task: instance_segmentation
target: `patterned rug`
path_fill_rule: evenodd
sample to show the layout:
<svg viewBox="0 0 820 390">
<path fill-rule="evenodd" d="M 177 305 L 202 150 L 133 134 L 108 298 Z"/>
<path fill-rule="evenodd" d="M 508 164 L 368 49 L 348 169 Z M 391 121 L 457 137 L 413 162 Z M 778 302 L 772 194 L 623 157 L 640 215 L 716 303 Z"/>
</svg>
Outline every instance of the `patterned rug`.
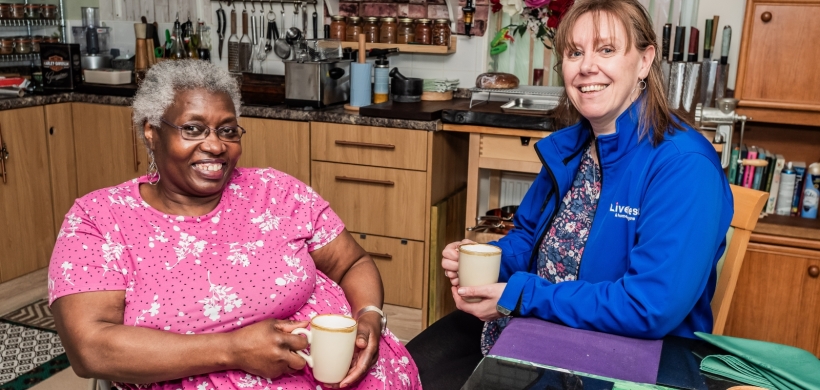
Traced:
<svg viewBox="0 0 820 390">
<path fill-rule="evenodd" d="M 55 329 L 53 317 L 46 301 L 42 300 L 12 312 L 0 318 L 0 390 L 22 390 L 27 389 L 68 367 L 69 363 Z"/>
</svg>

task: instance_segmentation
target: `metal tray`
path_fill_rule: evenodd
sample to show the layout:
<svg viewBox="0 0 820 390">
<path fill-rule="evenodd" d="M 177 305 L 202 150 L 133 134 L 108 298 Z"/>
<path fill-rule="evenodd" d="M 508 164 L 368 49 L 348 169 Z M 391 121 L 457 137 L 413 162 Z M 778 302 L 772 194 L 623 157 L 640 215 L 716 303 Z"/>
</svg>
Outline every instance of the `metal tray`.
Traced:
<svg viewBox="0 0 820 390">
<path fill-rule="evenodd" d="M 558 102 L 554 100 L 546 100 L 521 98 L 517 98 L 508 102 L 500 107 L 503 112 L 508 113 L 512 113 L 536 115 L 541 115 L 546 114 L 556 107 L 557 107 Z"/>
</svg>

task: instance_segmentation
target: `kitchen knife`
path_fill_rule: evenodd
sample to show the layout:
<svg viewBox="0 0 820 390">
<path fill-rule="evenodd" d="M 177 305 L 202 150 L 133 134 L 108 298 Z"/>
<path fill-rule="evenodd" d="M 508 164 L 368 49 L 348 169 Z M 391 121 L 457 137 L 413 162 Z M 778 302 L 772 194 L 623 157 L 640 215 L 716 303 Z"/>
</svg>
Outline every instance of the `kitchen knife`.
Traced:
<svg viewBox="0 0 820 390">
<path fill-rule="evenodd" d="M 225 17 L 225 12 L 221 5 L 220 1 L 220 8 L 216 10 L 217 15 L 217 19 L 218 25 L 217 29 L 218 39 L 218 57 L 221 62 L 222 59 L 223 43 L 224 41 L 227 24 Z"/>
<path fill-rule="evenodd" d="M 234 7 L 231 11 L 230 19 L 231 17 L 231 35 L 228 41 L 228 67 L 229 71 L 234 72 L 240 72 L 241 70 L 239 64 L 240 64 L 239 57 L 239 43 L 240 39 L 236 36 L 237 28 L 237 24 L 236 11 Z"/>
<path fill-rule="evenodd" d="M 707 61 L 711 59 L 712 40 L 713 20 L 707 18 L 706 22 L 705 33 L 704 37 L 703 58 L 704 61 Z"/>
<path fill-rule="evenodd" d="M 313 39 L 319 39 L 318 32 L 318 14 L 316 10 L 316 5 L 314 1 L 313 8 L 312 18 L 313 32 Z"/>
<path fill-rule="evenodd" d="M 252 57 L 252 48 L 251 40 L 248 34 L 249 23 L 247 10 L 243 8 L 242 17 L 242 28 L 243 34 L 239 41 L 238 46 L 239 54 L 238 58 L 239 62 L 238 66 L 241 72 L 249 70 Z"/>
<path fill-rule="evenodd" d="M 662 43 L 662 56 L 661 58 L 663 62 L 669 59 L 670 44 L 671 36 L 671 23 L 666 23 L 663 28 Z"/>
<path fill-rule="evenodd" d="M 724 65 L 728 64 L 728 59 L 731 41 L 731 37 L 732 31 L 731 26 L 726 25 L 723 30 L 722 43 L 720 63 Z"/>
<path fill-rule="evenodd" d="M 672 61 L 683 61 L 683 50 L 685 34 L 685 26 L 677 26 L 676 29 L 675 40 L 675 44 L 673 48 L 673 56 Z"/>
<path fill-rule="evenodd" d="M 688 55 L 687 62 L 697 62 L 698 53 L 699 37 L 699 30 L 695 27 L 690 27 L 690 37 Z"/>
<path fill-rule="evenodd" d="M 719 15 L 714 15 L 713 20 L 712 26 L 711 41 L 710 39 L 711 44 L 710 48 L 712 52 L 716 52 L 717 34 L 718 29 L 719 25 L 719 19 L 720 19 Z M 711 58 L 711 54 L 713 53 L 710 53 L 710 60 Z"/>
</svg>

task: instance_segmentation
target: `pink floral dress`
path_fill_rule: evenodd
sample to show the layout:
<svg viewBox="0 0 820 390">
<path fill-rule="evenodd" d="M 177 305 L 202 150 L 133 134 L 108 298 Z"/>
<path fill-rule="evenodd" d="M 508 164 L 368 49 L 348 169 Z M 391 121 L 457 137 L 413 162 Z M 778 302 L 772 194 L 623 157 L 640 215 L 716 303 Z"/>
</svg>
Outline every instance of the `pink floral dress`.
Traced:
<svg viewBox="0 0 820 390">
<path fill-rule="evenodd" d="M 70 294 L 94 291 L 125 290 L 124 324 L 183 334 L 198 334 L 228 332 L 267 319 L 308 320 L 320 313 L 350 314 L 350 308 L 341 288 L 316 268 L 309 253 L 328 244 L 343 231 L 344 225 L 325 200 L 309 187 L 291 176 L 272 169 L 251 169 L 237 168 L 217 207 L 209 214 L 199 217 L 167 215 L 149 206 L 140 196 L 139 185 L 146 182 L 145 177 L 93 192 L 77 200 L 62 225 L 50 263 L 48 282 L 49 302 Z M 307 366 L 296 374 L 268 379 L 237 371 L 225 371 L 147 385 L 138 388 L 207 390 L 214 389 L 321 389 Z M 407 351 L 393 334 L 388 331 L 381 338 L 378 361 L 355 389 L 421 389 L 416 367 Z M 116 384 L 121 388 L 136 389 L 136 385 Z"/>
</svg>

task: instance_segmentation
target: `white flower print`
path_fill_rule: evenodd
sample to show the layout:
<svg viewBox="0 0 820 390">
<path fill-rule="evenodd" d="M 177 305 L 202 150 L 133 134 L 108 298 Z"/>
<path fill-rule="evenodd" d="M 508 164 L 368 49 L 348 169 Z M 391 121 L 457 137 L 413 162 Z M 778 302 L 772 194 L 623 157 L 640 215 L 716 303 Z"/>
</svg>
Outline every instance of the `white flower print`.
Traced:
<svg viewBox="0 0 820 390">
<path fill-rule="evenodd" d="M 259 225 L 260 230 L 264 233 L 270 232 L 274 229 L 278 230 L 282 217 L 272 215 L 269 209 L 266 209 L 265 213 L 256 218 L 252 218 L 251 221 L 253 223 Z"/>
<path fill-rule="evenodd" d="M 208 388 L 209 384 L 207 381 L 203 381 L 203 382 L 197 385 L 197 390 L 211 390 L 215 389 L 213 387 L 209 389 Z"/>
<path fill-rule="evenodd" d="M 58 238 L 64 237 L 68 238 L 71 237 L 75 237 L 76 235 L 77 226 L 81 223 L 82 219 L 78 217 L 77 218 L 74 213 L 71 214 L 66 217 L 68 225 L 67 229 L 70 230 L 70 234 L 66 232 L 66 228 L 62 227 L 61 228 L 58 235 Z"/>
<path fill-rule="evenodd" d="M 111 205 L 118 205 L 127 206 L 132 209 L 140 207 L 140 204 L 130 195 L 123 198 L 122 196 L 117 196 L 116 198 L 112 196 L 108 196 L 109 202 L 110 200 Z"/>
<path fill-rule="evenodd" d="M 157 241 L 163 243 L 167 243 L 169 240 L 165 237 L 165 233 L 159 226 L 152 223 L 151 224 L 151 225 L 154 230 L 154 231 L 159 234 L 153 237 L 149 237 L 149 247 L 153 248 L 155 245 L 154 241 Z"/>
<path fill-rule="evenodd" d="M 243 194 L 242 192 L 238 192 L 243 188 L 237 184 L 233 183 L 229 184 L 229 189 L 232 190 L 234 195 L 241 199 L 247 199 Z"/>
<path fill-rule="evenodd" d="M 73 269 L 73 264 L 67 261 L 64 261 L 61 266 L 63 270 L 62 275 L 64 276 L 64 280 L 69 283 L 69 284 L 74 285 L 70 278 L 71 276 L 69 272 L 68 274 L 68 271 Z"/>
<path fill-rule="evenodd" d="M 265 243 L 261 240 L 253 242 L 248 242 L 240 246 L 239 243 L 230 243 L 229 251 L 231 254 L 227 258 L 233 266 L 239 264 L 243 267 L 246 267 L 250 265 L 250 260 L 248 254 L 249 253 L 255 256 L 255 250 L 262 247 Z M 243 253 L 243 249 L 247 250 L 247 253 Z"/>
<path fill-rule="evenodd" d="M 227 313 L 231 312 L 235 308 L 239 308 L 244 303 L 235 293 L 229 294 L 233 287 L 217 285 L 213 284 L 210 279 L 210 271 L 208 271 L 208 281 L 210 285 L 209 293 L 211 293 L 211 297 L 203 299 L 197 302 L 204 305 L 203 310 L 205 316 L 209 317 L 213 321 L 220 319 L 220 311 Z"/>
<path fill-rule="evenodd" d="M 124 252 L 125 245 L 113 241 L 111 238 L 110 232 L 107 232 L 104 237 L 107 242 L 101 245 L 102 255 L 105 262 L 101 265 L 104 271 L 103 275 L 110 270 L 120 272 L 120 271 L 116 263 L 112 264 L 109 269 L 109 263 L 113 260 L 119 260 Z"/>
<path fill-rule="evenodd" d="M 48 288 L 49 298 L 49 302 L 53 302 L 54 301 L 54 297 L 55 281 L 49 277 L 48 278 L 48 284 L 47 282 Z"/>
<path fill-rule="evenodd" d="M 557 272 L 554 264 L 551 260 L 547 260 L 547 262 L 546 266 L 548 271 L 550 275 L 556 275 L 556 271 Z"/>
<path fill-rule="evenodd" d="M 177 262 L 171 266 L 167 261 L 165 264 L 167 270 L 171 270 L 184 259 L 191 255 L 195 258 L 199 258 L 201 254 L 204 250 L 207 243 L 205 240 L 201 240 L 197 241 L 196 237 L 184 232 L 180 232 L 180 240 L 174 248 L 177 258 Z"/>
<path fill-rule="evenodd" d="M 374 365 L 370 372 L 370 375 L 374 376 L 377 380 L 379 380 L 384 383 L 386 379 L 385 369 L 384 368 L 385 358 L 381 358 L 378 363 Z"/>
<path fill-rule="evenodd" d="M 134 326 L 137 326 L 140 321 L 145 321 L 145 314 L 150 314 L 151 318 L 155 316 L 159 313 L 159 309 L 161 306 L 157 301 L 159 296 L 154 294 L 153 301 L 148 309 L 142 310 L 140 315 L 135 319 Z"/>
<path fill-rule="evenodd" d="M 254 376 L 250 374 L 246 374 L 245 377 L 238 380 L 237 385 L 240 388 L 249 388 L 254 387 L 258 385 L 260 386 L 266 383 L 267 381 L 268 385 L 273 383 L 271 379 L 267 378 L 263 378 L 258 376 Z M 265 389 L 269 389 L 267 386 Z"/>
<path fill-rule="evenodd" d="M 303 195 L 296 193 L 294 195 L 294 199 L 299 202 L 302 203 L 307 203 L 309 200 L 310 202 L 311 197 L 307 195 Z"/>
</svg>

